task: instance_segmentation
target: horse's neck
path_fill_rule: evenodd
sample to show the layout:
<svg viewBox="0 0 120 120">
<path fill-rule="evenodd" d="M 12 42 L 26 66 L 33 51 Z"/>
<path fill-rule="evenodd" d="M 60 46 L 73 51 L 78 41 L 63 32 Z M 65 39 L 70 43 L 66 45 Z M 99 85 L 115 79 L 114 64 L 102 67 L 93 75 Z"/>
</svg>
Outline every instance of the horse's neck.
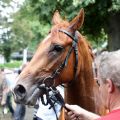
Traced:
<svg viewBox="0 0 120 120">
<path fill-rule="evenodd" d="M 93 90 L 92 82 L 89 78 L 88 81 L 84 81 L 84 79 L 79 79 L 75 81 L 74 81 L 71 86 L 65 89 L 65 99 L 67 103 L 72 104 L 76 104 L 88 110 L 95 112 L 95 105 L 94 101 L 93 97 L 94 99 L 94 94 L 92 88 Z"/>
<path fill-rule="evenodd" d="M 93 82 L 92 66 L 92 58 L 90 54 L 87 53 L 89 53 L 88 50 L 85 49 L 84 44 L 86 43 L 83 43 L 79 45 L 83 46 L 81 47 L 83 48 L 79 48 L 79 55 L 81 52 L 81 56 L 79 56 L 79 62 L 82 62 L 79 65 L 80 68 L 81 66 L 83 67 L 79 70 L 78 79 L 74 81 L 74 79 L 72 85 L 67 88 L 66 87 L 65 94 L 65 98 L 67 103 L 80 105 L 82 107 L 86 109 L 94 112 L 95 110 L 94 95 L 93 90 L 94 80 Z"/>
<path fill-rule="evenodd" d="M 87 110 L 103 115 L 106 113 L 106 109 L 102 106 L 101 102 L 98 96 L 99 95 L 98 92 L 98 87 L 95 83 L 94 78 L 93 80 L 92 66 L 91 64 L 91 68 L 90 68 L 86 71 L 83 72 L 83 71 L 78 75 L 78 79 L 72 82 L 72 84 L 68 85 L 68 86 L 65 90 L 65 99 L 66 103 L 79 105 L 80 106 L 86 109 Z"/>
</svg>

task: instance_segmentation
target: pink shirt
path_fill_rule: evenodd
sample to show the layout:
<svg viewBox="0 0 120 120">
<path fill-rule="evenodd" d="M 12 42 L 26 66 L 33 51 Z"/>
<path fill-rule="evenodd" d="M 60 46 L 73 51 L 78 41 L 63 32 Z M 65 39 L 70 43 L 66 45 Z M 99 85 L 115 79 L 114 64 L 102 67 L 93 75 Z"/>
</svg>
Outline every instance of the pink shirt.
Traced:
<svg viewBox="0 0 120 120">
<path fill-rule="evenodd" d="M 102 117 L 96 120 L 120 120 L 120 109 L 116 109 L 118 110 L 114 110 L 109 113 L 105 116 Z"/>
</svg>

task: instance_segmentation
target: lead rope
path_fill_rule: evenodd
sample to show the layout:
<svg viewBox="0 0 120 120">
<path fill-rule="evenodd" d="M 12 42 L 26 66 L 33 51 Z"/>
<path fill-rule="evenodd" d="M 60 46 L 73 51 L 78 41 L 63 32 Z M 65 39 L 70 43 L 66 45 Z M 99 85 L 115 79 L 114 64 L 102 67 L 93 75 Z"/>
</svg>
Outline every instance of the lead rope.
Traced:
<svg viewBox="0 0 120 120">
<path fill-rule="evenodd" d="M 39 88 L 44 90 L 44 95 L 46 95 L 46 101 L 47 99 L 46 103 L 43 96 L 41 96 L 41 101 L 43 105 L 48 106 L 46 105 L 50 104 L 49 110 L 50 109 L 52 108 L 55 113 L 56 119 L 58 120 L 57 112 L 55 108 L 55 104 L 59 102 L 58 97 L 57 93 L 58 94 L 60 94 L 61 95 L 59 91 L 54 87 L 46 87 L 43 83 L 42 86 L 41 84 Z M 52 92 L 51 96 L 50 93 L 48 92 Z M 64 100 L 64 99 L 63 98 L 63 100 Z"/>
</svg>

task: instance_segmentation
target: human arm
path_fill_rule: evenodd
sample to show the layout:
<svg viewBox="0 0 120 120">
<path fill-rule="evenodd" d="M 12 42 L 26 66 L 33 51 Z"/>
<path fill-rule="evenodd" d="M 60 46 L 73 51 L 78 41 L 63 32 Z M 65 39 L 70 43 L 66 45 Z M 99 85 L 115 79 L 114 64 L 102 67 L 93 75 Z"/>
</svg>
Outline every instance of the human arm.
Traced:
<svg viewBox="0 0 120 120">
<path fill-rule="evenodd" d="M 99 118 L 100 118 L 100 116 L 91 112 L 88 111 L 76 105 L 73 105 L 65 104 L 66 108 L 71 111 L 66 111 L 67 118 L 69 118 L 69 120 L 95 120 Z"/>
</svg>

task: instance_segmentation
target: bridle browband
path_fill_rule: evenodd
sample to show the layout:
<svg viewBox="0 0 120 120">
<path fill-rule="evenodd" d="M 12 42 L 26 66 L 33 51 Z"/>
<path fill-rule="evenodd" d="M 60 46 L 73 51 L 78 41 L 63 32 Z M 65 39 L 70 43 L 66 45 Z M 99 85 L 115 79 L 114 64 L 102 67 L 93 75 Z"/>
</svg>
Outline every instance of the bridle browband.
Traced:
<svg viewBox="0 0 120 120">
<path fill-rule="evenodd" d="M 58 102 L 62 105 L 61 106 L 65 107 L 65 103 L 63 98 L 60 93 L 55 86 L 55 81 L 54 81 L 57 76 L 58 78 L 58 76 L 61 72 L 67 65 L 68 64 L 68 60 L 72 52 L 72 50 L 74 50 L 75 56 L 74 74 L 74 80 L 78 79 L 77 78 L 78 61 L 78 48 L 77 43 L 78 45 L 78 40 L 77 31 L 74 32 L 76 33 L 72 34 L 69 32 L 65 30 L 61 29 L 58 31 L 61 32 L 65 34 L 71 38 L 72 40 L 72 45 L 68 51 L 68 52 L 64 60 L 56 70 L 52 72 L 54 73 L 50 74 L 52 75 L 47 77 L 41 82 L 43 83 L 39 85 L 38 88 L 43 90 L 45 95 L 46 95 L 47 102 L 45 104 L 43 96 L 41 98 L 42 104 L 46 105 L 50 104 L 51 105 L 50 107 L 51 109 L 52 107 L 55 112 L 57 120 L 58 120 L 57 114 L 55 108 L 55 103 Z M 49 93 L 51 90 L 53 94 L 51 96 Z M 50 80 L 51 82 L 51 83 L 49 82 Z M 54 99 L 55 98 L 57 99 Z"/>
</svg>

